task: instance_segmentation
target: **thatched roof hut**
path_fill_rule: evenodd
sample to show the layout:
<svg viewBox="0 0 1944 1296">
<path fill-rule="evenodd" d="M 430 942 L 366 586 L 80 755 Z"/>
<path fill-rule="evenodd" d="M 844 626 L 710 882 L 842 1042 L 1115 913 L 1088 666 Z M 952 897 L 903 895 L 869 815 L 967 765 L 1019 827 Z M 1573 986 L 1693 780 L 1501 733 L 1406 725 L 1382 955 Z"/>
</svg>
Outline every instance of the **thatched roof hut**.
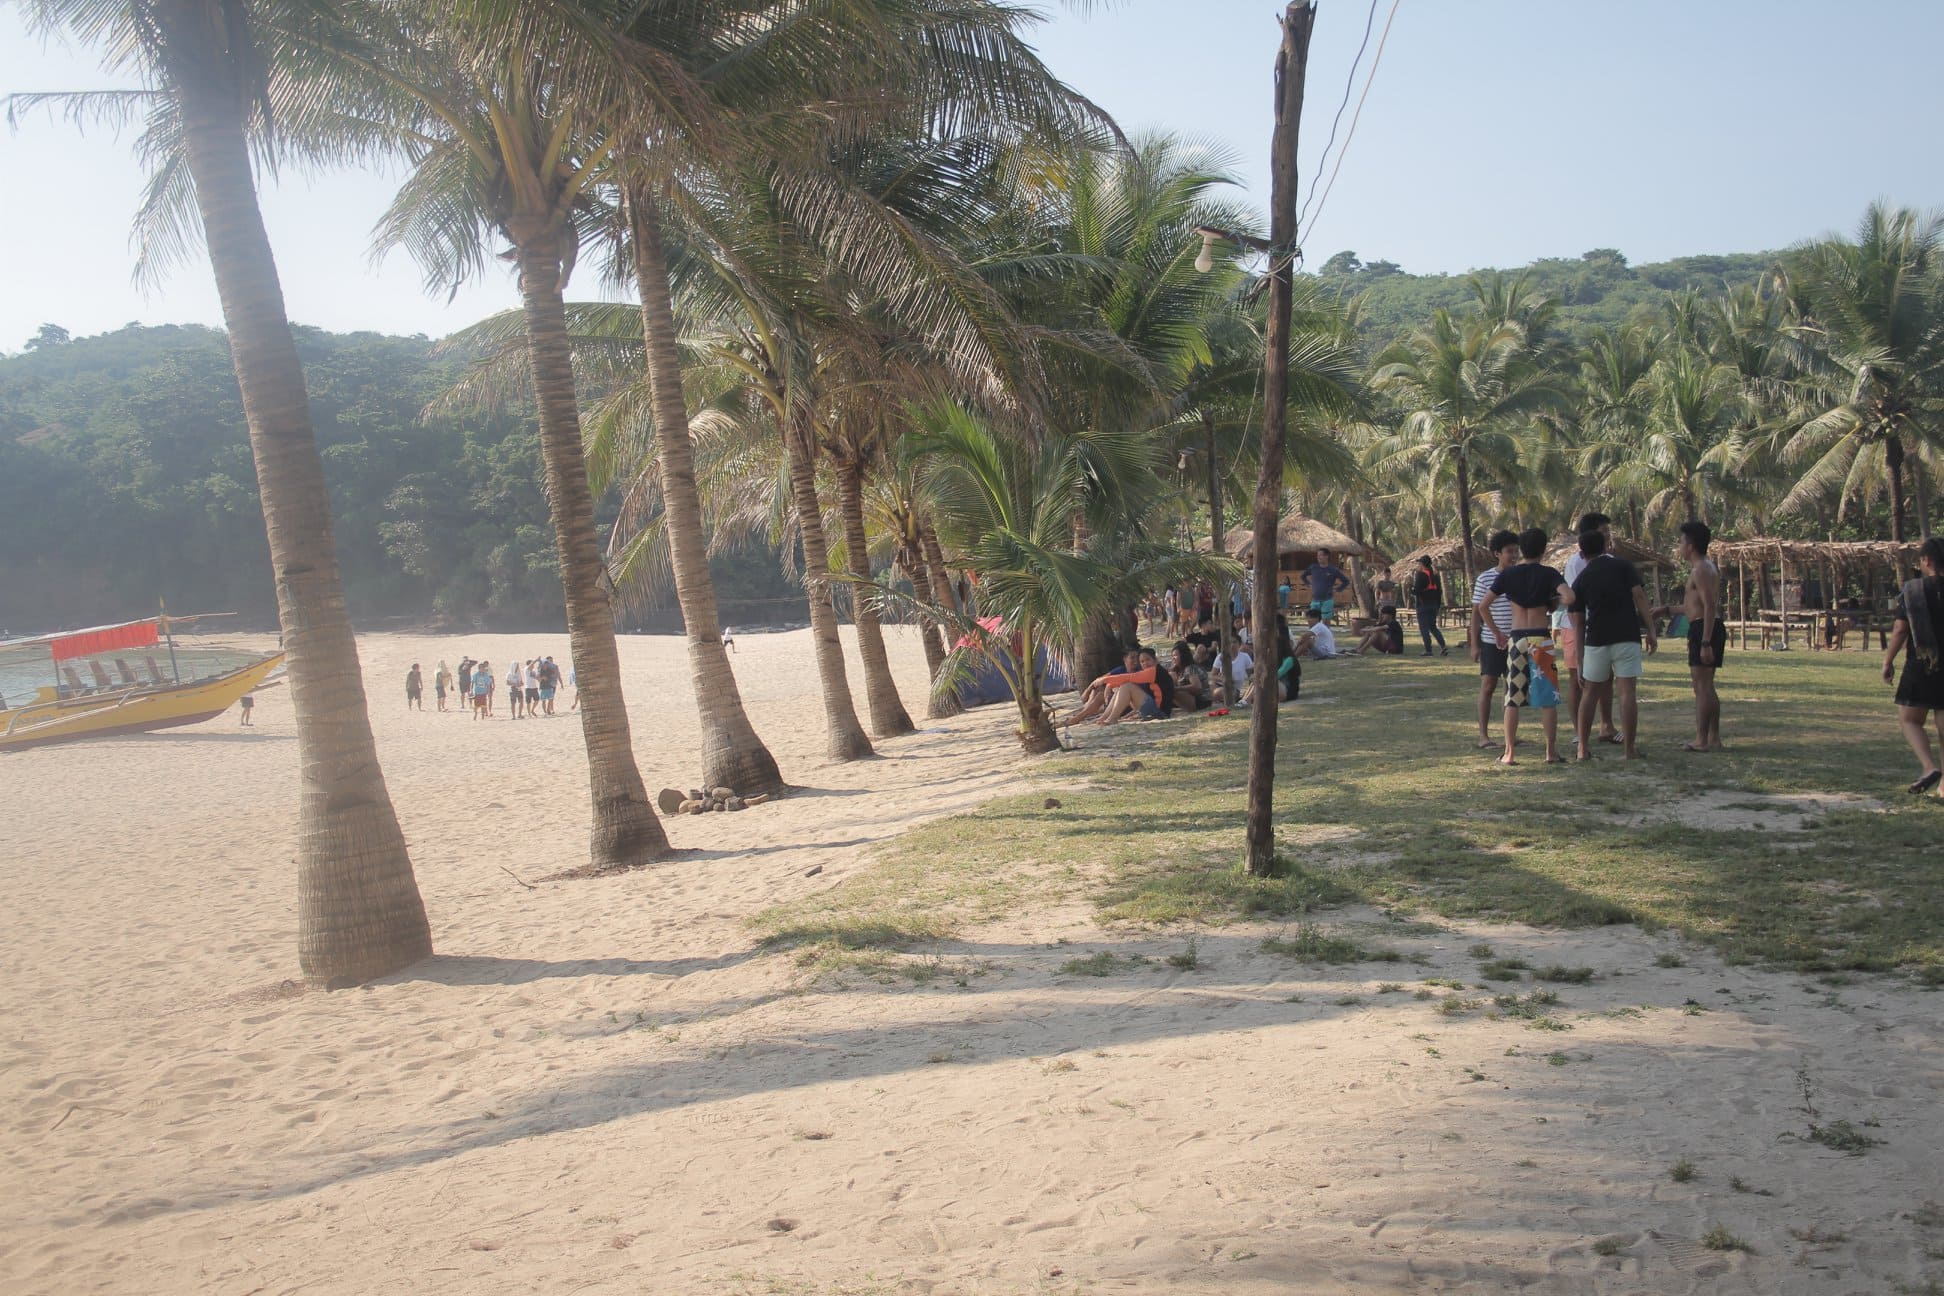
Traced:
<svg viewBox="0 0 1944 1296">
<path fill-rule="evenodd" d="M 1299 514 L 1285 517 L 1279 523 L 1277 535 L 1278 554 L 1284 558 L 1303 556 L 1303 567 L 1308 565 L 1319 551 L 1327 549 L 1339 557 L 1365 557 L 1368 553 L 1366 547 L 1348 535 L 1317 520 Z M 1225 548 L 1245 563 L 1250 561 L 1254 551 L 1254 532 L 1252 527 L 1238 527 L 1225 536 Z"/>
<path fill-rule="evenodd" d="M 1463 545 L 1457 537 L 1439 537 L 1420 545 L 1399 557 L 1392 566 L 1413 568 L 1421 557 L 1429 557 L 1434 568 L 1441 570 L 1460 570 L 1463 566 Z M 1473 571 L 1482 571 L 1496 565 L 1496 558 L 1481 546 L 1473 545 L 1471 549 L 1471 562 Z"/>
<path fill-rule="evenodd" d="M 1897 570 L 1901 566 L 1915 566 L 1920 542 L 1864 541 L 1843 542 L 1776 539 L 1759 537 L 1737 541 L 1715 541 L 1710 548 L 1710 555 L 1718 564 L 1747 563 L 1783 563 L 1791 567 L 1812 569 L 1817 566 L 1829 565 L 1848 570 Z"/>
<path fill-rule="evenodd" d="M 1638 567 L 1657 568 L 1669 568 L 1675 565 L 1671 555 L 1623 537 L 1611 538 L 1607 552 L 1632 562 Z M 1544 560 L 1550 566 L 1563 569 L 1566 562 L 1578 549 L 1578 532 L 1566 532 L 1556 537 L 1548 547 Z"/>
</svg>

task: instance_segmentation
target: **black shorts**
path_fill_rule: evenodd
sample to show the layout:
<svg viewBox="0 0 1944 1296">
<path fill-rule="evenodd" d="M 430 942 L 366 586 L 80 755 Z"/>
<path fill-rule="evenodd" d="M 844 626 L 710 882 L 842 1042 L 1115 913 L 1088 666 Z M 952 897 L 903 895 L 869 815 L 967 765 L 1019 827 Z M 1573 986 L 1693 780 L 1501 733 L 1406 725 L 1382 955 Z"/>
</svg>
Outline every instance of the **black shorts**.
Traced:
<svg viewBox="0 0 1944 1296">
<path fill-rule="evenodd" d="M 1488 638 L 1484 638 L 1480 645 L 1479 667 L 1481 677 L 1502 678 L 1507 674 L 1507 649 L 1499 647 Z"/>
<path fill-rule="evenodd" d="M 536 686 L 526 688 L 525 696 L 528 703 L 537 703 L 540 699 L 539 695 L 541 690 Z"/>
<path fill-rule="evenodd" d="M 1700 650 L 1703 645 L 1700 622 L 1690 622 L 1687 635 L 1688 649 L 1688 662 L 1691 667 L 1705 666 L 1700 657 Z M 1712 643 L 1714 662 L 1711 669 L 1719 669 L 1723 663 L 1727 644 L 1726 624 L 1718 620 L 1715 625 Z"/>
</svg>

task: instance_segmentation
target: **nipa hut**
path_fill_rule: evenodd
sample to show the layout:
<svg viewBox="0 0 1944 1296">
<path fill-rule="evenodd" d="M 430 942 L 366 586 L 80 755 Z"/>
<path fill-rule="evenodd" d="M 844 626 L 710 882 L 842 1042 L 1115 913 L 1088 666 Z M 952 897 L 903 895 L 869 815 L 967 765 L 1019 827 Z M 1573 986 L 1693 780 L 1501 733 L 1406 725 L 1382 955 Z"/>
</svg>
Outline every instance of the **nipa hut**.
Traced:
<svg viewBox="0 0 1944 1296">
<path fill-rule="evenodd" d="M 1867 650 L 1872 629 L 1886 645 L 1890 629 L 1889 600 L 1903 573 L 1916 565 L 1918 542 L 1792 540 L 1760 537 L 1736 541 L 1716 541 L 1709 551 L 1723 575 L 1724 602 L 1740 613 L 1729 622 L 1738 632 L 1740 646 L 1746 647 L 1751 634 L 1758 635 L 1760 646 L 1768 648 L 1771 635 L 1779 634 L 1782 648 L 1789 648 L 1793 625 L 1813 647 L 1818 624 L 1831 644 L 1842 641 L 1841 632 L 1853 626 L 1862 630 L 1862 646 Z M 1860 597 L 1844 598 L 1845 587 L 1860 590 Z M 1773 586 L 1768 578 L 1771 566 L 1778 574 Z M 1755 579 L 1752 597 L 1748 580 L 1752 570 Z"/>
<path fill-rule="evenodd" d="M 1291 607 L 1308 604 L 1310 596 L 1303 572 L 1316 561 L 1321 551 L 1328 550 L 1340 561 L 1364 560 L 1383 565 L 1387 561 L 1381 553 L 1346 534 L 1317 520 L 1299 514 L 1285 517 L 1280 522 L 1277 535 L 1278 568 L 1291 584 Z M 1252 527 L 1237 527 L 1224 537 L 1224 548 L 1245 564 L 1252 562 L 1254 555 L 1254 532 Z M 1353 569 L 1349 574 L 1356 580 L 1360 574 Z"/>
</svg>

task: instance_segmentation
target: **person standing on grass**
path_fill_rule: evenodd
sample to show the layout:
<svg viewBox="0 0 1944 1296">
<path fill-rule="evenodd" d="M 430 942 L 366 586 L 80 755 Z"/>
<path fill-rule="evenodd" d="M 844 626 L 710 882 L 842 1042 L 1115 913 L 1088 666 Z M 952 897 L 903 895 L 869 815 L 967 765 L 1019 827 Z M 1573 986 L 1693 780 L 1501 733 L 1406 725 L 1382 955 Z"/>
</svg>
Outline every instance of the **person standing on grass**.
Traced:
<svg viewBox="0 0 1944 1296">
<path fill-rule="evenodd" d="M 422 712 L 422 675 L 420 665 L 414 661 L 405 679 L 406 702 L 408 710 L 416 708 Z"/>
<path fill-rule="evenodd" d="M 1922 574 L 1902 585 L 1895 615 L 1894 629 L 1883 660 L 1882 677 L 1886 685 L 1893 680 L 1896 656 L 1906 654 L 1905 667 L 1895 695 L 1902 732 L 1919 759 L 1922 773 L 1906 790 L 1917 795 L 1938 787 L 1944 781 L 1926 729 L 1927 718 L 1934 721 L 1944 744 L 1944 538 L 1934 536 L 1921 543 L 1919 560 Z"/>
<path fill-rule="evenodd" d="M 1440 655 L 1448 655 L 1448 646 L 1437 622 L 1443 606 L 1443 589 L 1441 580 L 1428 555 L 1418 558 L 1418 570 L 1412 577 L 1411 594 L 1423 647 L 1423 656 L 1432 656 L 1431 645 L 1433 638 L 1438 642 Z"/>
<path fill-rule="evenodd" d="M 1594 716 L 1604 695 L 1617 695 L 1624 758 L 1637 759 L 1638 700 L 1637 686 L 1642 670 L 1642 635 L 1649 654 L 1657 650 L 1658 637 L 1640 574 L 1632 563 L 1608 552 L 1605 533 L 1596 528 L 1579 535 L 1580 552 L 1589 560 L 1572 587 L 1572 611 L 1581 646 L 1581 692 L 1575 717 L 1580 761 L 1591 760 L 1590 741 Z"/>
<path fill-rule="evenodd" d="M 1386 567 L 1375 586 L 1379 618 L 1388 609 L 1394 611 L 1397 607 L 1398 590 L 1393 571 L 1390 567 Z"/>
<path fill-rule="evenodd" d="M 1489 734 L 1489 720 L 1495 695 L 1506 675 L 1508 651 L 1513 630 L 1513 609 L 1509 600 L 1493 600 L 1493 587 L 1500 575 L 1522 561 L 1518 535 L 1502 528 L 1491 536 L 1490 547 L 1499 565 L 1480 574 L 1474 582 L 1468 638 L 1472 660 L 1480 666 L 1480 684 L 1477 704 L 1478 750 L 1491 749 L 1495 744 Z"/>
<path fill-rule="evenodd" d="M 1680 525 L 1679 557 L 1690 566 L 1681 609 L 1687 619 L 1688 656 L 1695 709 L 1696 737 L 1683 745 L 1686 751 L 1701 753 L 1723 750 L 1720 729 L 1721 708 L 1715 680 L 1727 647 L 1727 631 L 1720 615 L 1720 575 L 1717 567 L 1707 556 L 1713 534 L 1705 522 L 1691 520 Z"/>
<path fill-rule="evenodd" d="M 1518 540 L 1521 562 L 1496 574 L 1490 596 L 1483 608 L 1475 608 L 1475 616 L 1492 616 L 1496 602 L 1503 599 L 1512 606 L 1512 628 L 1507 651 L 1506 692 L 1504 719 L 1504 749 L 1499 763 L 1510 767 L 1515 761 L 1519 710 L 1532 706 L 1541 710 L 1545 741 L 1545 761 L 1549 764 L 1561 762 L 1556 749 L 1559 695 L 1550 634 L 1551 612 L 1560 603 L 1572 604 L 1573 595 L 1562 574 L 1542 562 L 1548 535 L 1536 526 L 1520 533 Z"/>
<path fill-rule="evenodd" d="M 1314 562 L 1305 570 L 1304 577 L 1309 593 L 1309 606 L 1319 611 L 1322 622 L 1328 622 L 1334 615 L 1337 593 L 1351 586 L 1349 578 L 1334 564 L 1332 550 L 1320 549 Z"/>
<path fill-rule="evenodd" d="M 1569 717 L 1573 718 L 1577 745 L 1577 720 L 1581 683 L 1581 646 L 1578 632 L 1568 611 L 1563 608 L 1554 613 L 1554 629 L 1567 681 L 1565 699 Z M 1614 550 L 1610 519 L 1604 512 L 1588 512 L 1580 518 L 1576 528 L 1576 537 L 1593 529 L 1602 532 L 1607 552 Z M 1621 740 L 1613 720 L 1611 692 L 1602 693 L 1599 717 L 1598 741 L 1616 745 Z M 1562 569 L 1570 586 L 1584 570 L 1587 560 L 1576 545 Z"/>
</svg>

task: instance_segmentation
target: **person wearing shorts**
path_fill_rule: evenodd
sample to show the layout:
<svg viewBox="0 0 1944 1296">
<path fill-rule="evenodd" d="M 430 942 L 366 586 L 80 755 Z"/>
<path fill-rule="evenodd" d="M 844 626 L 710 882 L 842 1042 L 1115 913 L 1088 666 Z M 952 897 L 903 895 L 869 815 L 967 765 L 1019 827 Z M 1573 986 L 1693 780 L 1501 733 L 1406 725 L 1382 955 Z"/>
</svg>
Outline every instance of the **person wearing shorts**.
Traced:
<svg viewBox="0 0 1944 1296">
<path fill-rule="evenodd" d="M 1475 606 L 1475 617 L 1490 617 L 1501 598 L 1510 604 L 1513 623 L 1507 654 L 1503 765 L 1514 765 L 1520 711 L 1527 707 L 1538 707 L 1542 711 L 1547 763 L 1556 763 L 1558 693 L 1550 626 L 1552 608 L 1562 603 L 1571 604 L 1572 594 L 1562 574 L 1541 561 L 1548 540 L 1545 530 L 1530 527 L 1517 536 L 1521 562 L 1495 575 L 1488 600 Z"/>
<path fill-rule="evenodd" d="M 1489 749 L 1496 745 L 1489 735 L 1489 720 L 1495 695 L 1507 673 L 1507 655 L 1513 627 L 1513 610 L 1509 601 L 1492 603 L 1492 587 L 1500 575 L 1522 560 L 1517 535 L 1509 530 L 1499 530 L 1491 536 L 1490 546 L 1498 561 L 1498 566 L 1479 575 L 1473 585 L 1473 608 L 1469 637 L 1472 658 L 1480 667 L 1480 687 L 1477 702 L 1477 749 Z"/>
<path fill-rule="evenodd" d="M 533 715 L 540 701 L 539 668 L 537 660 L 529 660 L 526 664 L 526 670 L 524 676 L 526 683 L 525 699 L 529 718 Z"/>
<path fill-rule="evenodd" d="M 1720 614 L 1720 573 L 1707 554 L 1713 531 L 1705 522 L 1687 521 L 1680 526 L 1679 556 L 1690 565 L 1680 612 L 1687 618 L 1688 661 L 1695 708 L 1696 735 L 1682 747 L 1693 754 L 1723 750 L 1720 729 L 1721 707 L 1715 680 L 1727 648 L 1727 630 Z"/>
<path fill-rule="evenodd" d="M 490 715 L 490 700 L 493 681 L 489 668 L 483 661 L 474 665 L 470 677 L 475 719 L 484 719 Z"/>
<path fill-rule="evenodd" d="M 1620 738 L 1626 759 L 1637 758 L 1638 703 L 1637 683 L 1642 671 L 1642 635 L 1649 653 L 1657 649 L 1657 636 L 1639 572 L 1631 562 L 1607 552 L 1607 538 L 1600 529 L 1580 532 L 1579 549 L 1588 562 L 1572 585 L 1572 615 L 1581 640 L 1580 694 L 1575 715 L 1579 761 L 1591 760 L 1591 728 L 1602 698 L 1612 697 L 1617 704 Z"/>
</svg>

